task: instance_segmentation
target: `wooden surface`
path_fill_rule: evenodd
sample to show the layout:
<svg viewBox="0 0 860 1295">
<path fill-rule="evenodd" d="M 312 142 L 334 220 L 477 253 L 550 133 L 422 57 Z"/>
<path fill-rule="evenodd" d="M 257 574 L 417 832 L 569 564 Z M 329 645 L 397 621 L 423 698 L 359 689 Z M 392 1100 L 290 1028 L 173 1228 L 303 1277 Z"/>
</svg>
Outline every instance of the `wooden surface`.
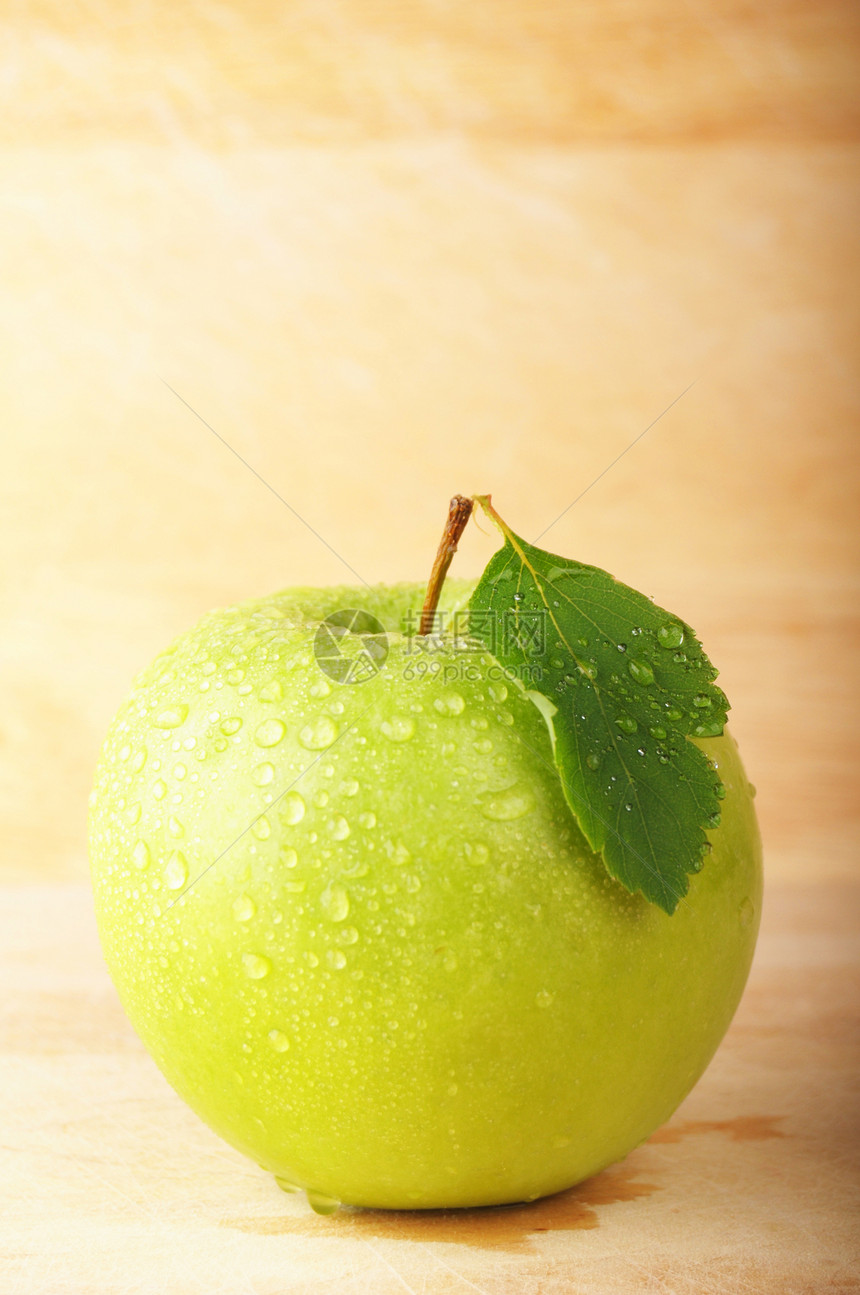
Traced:
<svg viewBox="0 0 860 1295">
<path fill-rule="evenodd" d="M 0 821 L 4 974 L 2 1080 L 9 1208 L 0 1215 L 0 1286 L 5 1290 L 312 1291 L 336 1274 L 340 1290 L 568 1290 L 571 1272 L 582 1290 L 846 1290 L 850 1114 L 847 1023 L 848 901 L 858 880 L 858 447 L 860 20 L 855 3 L 490 0 L 219 0 L 38 0 L 0 8 Z M 425 578 L 450 494 L 488 490 L 513 527 L 558 551 L 606 567 L 694 624 L 719 668 L 761 816 L 772 901 L 762 962 L 726 1047 L 672 1128 L 599 1184 L 533 1211 L 461 1224 L 312 1219 L 211 1138 L 166 1090 L 124 1024 L 97 956 L 86 890 L 85 801 L 101 737 L 135 670 L 210 607 L 296 583 L 387 580 Z M 470 527 L 455 572 L 478 575 L 495 542 Z"/>
<path fill-rule="evenodd" d="M 323 1219 L 211 1133 L 171 1091 L 136 1038 L 119 1007 L 103 969 L 86 886 L 57 885 L 5 891 L 0 906 L 0 1109 L 3 1113 L 0 1186 L 3 1295 L 55 1292 L 236 1294 L 441 1295 L 585 1295 L 639 1291 L 694 1295 L 729 1292 L 793 1295 L 860 1290 L 857 1075 L 860 1068 L 860 890 L 847 886 L 776 889 L 767 897 L 762 937 L 745 999 L 713 1064 L 671 1122 L 622 1162 L 575 1190 L 524 1208 L 423 1214 L 348 1211 Z"/>
</svg>

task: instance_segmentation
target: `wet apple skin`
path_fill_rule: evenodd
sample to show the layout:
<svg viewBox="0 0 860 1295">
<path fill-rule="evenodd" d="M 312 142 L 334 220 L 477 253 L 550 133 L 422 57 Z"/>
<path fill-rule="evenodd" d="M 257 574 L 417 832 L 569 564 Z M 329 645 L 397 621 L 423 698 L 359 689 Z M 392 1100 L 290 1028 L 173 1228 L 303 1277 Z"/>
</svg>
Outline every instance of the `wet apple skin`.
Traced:
<svg viewBox="0 0 860 1295">
<path fill-rule="evenodd" d="M 391 626 L 397 609 L 420 598 L 420 590 L 295 591 L 210 615 L 144 671 L 111 727 L 96 777 L 91 810 L 91 859 L 98 923 L 108 966 L 130 1019 L 171 1085 L 214 1130 L 279 1178 L 350 1204 L 390 1208 L 469 1207 L 531 1199 L 567 1188 L 624 1156 L 669 1117 L 706 1068 L 737 1007 L 751 964 L 761 908 L 761 850 L 751 791 L 731 735 L 700 740 L 726 786 L 721 825 L 707 835 L 713 848 L 672 916 L 616 884 L 586 845 L 563 798 L 543 717 L 490 658 L 440 648 L 438 673 L 419 673 L 407 640 L 393 632 L 384 671 L 358 686 L 338 685 L 323 676 L 313 660 L 313 617 L 342 605 L 368 606 Z"/>
</svg>

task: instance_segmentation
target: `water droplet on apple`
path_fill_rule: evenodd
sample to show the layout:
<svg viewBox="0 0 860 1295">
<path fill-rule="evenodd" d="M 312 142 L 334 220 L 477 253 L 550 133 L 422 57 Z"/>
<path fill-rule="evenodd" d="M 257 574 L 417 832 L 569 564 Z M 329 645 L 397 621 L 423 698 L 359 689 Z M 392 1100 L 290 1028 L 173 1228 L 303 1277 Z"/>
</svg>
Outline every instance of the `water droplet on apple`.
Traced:
<svg viewBox="0 0 860 1295">
<path fill-rule="evenodd" d="M 654 671 L 650 665 L 642 660 L 632 659 L 628 662 L 628 672 L 635 681 L 644 685 L 649 685 L 654 683 L 655 679 Z"/>
<path fill-rule="evenodd" d="M 279 853 L 279 860 L 284 867 L 291 869 L 297 865 L 298 857 L 296 850 L 292 847 L 288 846 L 283 846 Z"/>
<path fill-rule="evenodd" d="M 241 684 L 245 677 L 245 672 L 243 668 L 236 667 L 227 672 L 226 677 L 227 682 L 233 685 Z"/>
<path fill-rule="evenodd" d="M 502 703 L 508 698 L 508 689 L 503 683 L 498 684 L 490 684 L 488 688 L 488 693 L 491 699 L 497 703 Z"/>
<path fill-rule="evenodd" d="M 135 845 L 132 852 L 132 859 L 134 864 L 138 869 L 143 870 L 149 866 L 151 859 L 150 851 L 148 846 L 144 840 L 138 840 Z"/>
<path fill-rule="evenodd" d="M 344 887 L 336 883 L 329 883 L 321 896 L 320 903 L 327 917 L 334 922 L 340 922 L 345 920 L 349 913 L 350 907 L 349 895 Z"/>
<path fill-rule="evenodd" d="M 552 1004 L 554 996 L 550 991 L 542 990 L 537 993 L 535 1000 L 536 1007 L 543 1009 L 547 1008 Z"/>
<path fill-rule="evenodd" d="M 385 849 L 392 863 L 398 866 L 402 866 L 411 859 L 411 854 L 407 847 L 400 841 L 397 842 L 389 841 L 385 843 Z"/>
<path fill-rule="evenodd" d="M 281 817 L 286 825 L 296 825 L 304 818 L 306 811 L 306 803 L 298 792 L 291 790 L 284 795 L 281 805 Z"/>
<path fill-rule="evenodd" d="M 169 834 L 175 838 L 180 838 L 184 836 L 185 832 L 184 826 L 175 816 L 171 815 L 168 819 L 167 823 Z"/>
<path fill-rule="evenodd" d="M 271 1046 L 276 1052 L 283 1053 L 289 1049 L 289 1042 L 288 1038 L 284 1032 L 278 1029 L 273 1029 L 268 1032 L 267 1037 Z M 290 1184 L 289 1188 L 281 1188 L 289 1191 L 299 1190 Z M 277 1180 L 280 1187 L 282 1180 Z"/>
<path fill-rule="evenodd" d="M 295 1194 L 304 1190 L 298 1185 L 283 1177 L 275 1175 L 275 1182 L 284 1193 L 291 1194 Z"/>
<path fill-rule="evenodd" d="M 482 793 L 477 799 L 482 814 L 487 818 L 494 821 L 511 821 L 526 816 L 534 807 L 534 798 L 529 790 L 515 785 L 503 791 Z"/>
<path fill-rule="evenodd" d="M 489 849 L 484 843 L 472 843 L 466 842 L 464 845 L 464 851 L 470 863 L 475 866 L 482 866 L 486 864 L 489 859 Z"/>
<path fill-rule="evenodd" d="M 154 726 L 161 729 L 172 729 L 178 727 L 183 724 L 188 714 L 188 706 L 185 704 L 179 704 L 160 711 L 153 721 Z"/>
<path fill-rule="evenodd" d="M 347 958 L 341 949 L 329 949 L 326 956 L 326 960 L 329 966 L 335 970 L 343 970 L 347 965 Z"/>
<path fill-rule="evenodd" d="M 462 714 L 465 709 L 466 704 L 464 698 L 458 693 L 453 691 L 445 693 L 434 699 L 433 705 L 435 710 L 441 715 L 446 716 L 456 716 Z"/>
<path fill-rule="evenodd" d="M 246 894 L 242 894 L 233 901 L 232 908 L 233 915 L 235 920 L 241 922 L 249 921 L 256 913 L 256 905 L 252 897 Z"/>
<path fill-rule="evenodd" d="M 274 766 L 269 762 L 262 762 L 253 769 L 251 773 L 251 778 L 255 785 L 260 786 L 268 785 L 273 780 L 275 771 Z"/>
<path fill-rule="evenodd" d="M 166 865 L 164 873 L 165 883 L 170 890 L 178 890 L 182 888 L 188 879 L 188 870 L 187 861 L 182 851 L 175 851 L 170 857 Z"/>
<path fill-rule="evenodd" d="M 306 1192 L 308 1202 L 312 1210 L 317 1214 L 325 1216 L 333 1214 L 340 1208 L 340 1202 L 338 1199 L 309 1188 Z"/>
<path fill-rule="evenodd" d="M 140 772 L 146 762 L 147 756 L 147 751 L 145 747 L 139 750 L 135 755 L 132 760 L 130 767 L 133 772 Z"/>
<path fill-rule="evenodd" d="M 134 802 L 125 809 L 123 817 L 129 826 L 134 826 L 140 820 L 142 812 L 140 802 Z"/>
<path fill-rule="evenodd" d="M 252 825 L 252 832 L 255 837 L 260 840 L 265 840 L 269 838 L 271 834 L 271 823 L 265 815 L 261 815 Z"/>
<path fill-rule="evenodd" d="M 220 731 L 227 736 L 231 736 L 237 732 L 242 726 L 242 718 L 235 717 L 229 717 L 223 720 L 220 725 Z"/>
<path fill-rule="evenodd" d="M 372 811 L 368 811 L 359 815 L 359 825 L 366 829 L 371 829 L 375 827 L 377 823 L 376 815 Z"/>
<path fill-rule="evenodd" d="M 357 929 L 351 925 L 342 929 L 338 934 L 338 938 L 341 944 L 350 945 L 357 943 L 360 937 Z"/>
<path fill-rule="evenodd" d="M 335 840 L 344 840 L 350 835 L 351 829 L 348 820 L 342 816 L 337 816 L 328 822 L 328 829 Z"/>
<path fill-rule="evenodd" d="M 408 716 L 395 716 L 388 720 L 383 721 L 380 727 L 383 734 L 388 740 L 398 743 L 412 739 L 416 731 L 416 725 L 415 720 Z"/>
<path fill-rule="evenodd" d="M 343 795 L 350 798 L 355 796 L 360 789 L 360 785 L 358 781 L 354 779 L 348 779 L 343 782 L 340 789 Z"/>
<path fill-rule="evenodd" d="M 684 639 L 684 631 L 682 626 L 676 622 L 669 622 L 660 626 L 657 630 L 656 638 L 661 647 L 672 649 L 679 647 L 682 643 Z"/>
<path fill-rule="evenodd" d="M 242 955 L 242 962 L 245 973 L 250 979 L 259 980 L 264 978 L 270 973 L 272 966 L 271 960 L 265 956 L 254 953 L 246 953 Z"/>
<path fill-rule="evenodd" d="M 173 771 L 173 776 L 179 781 L 183 781 L 187 775 L 187 768 L 182 762 L 175 764 Z"/>
<path fill-rule="evenodd" d="M 330 717 L 324 715 L 317 718 L 302 728 L 299 734 L 299 741 L 307 750 L 322 750 L 330 746 L 338 736 L 338 729 L 335 723 Z"/>
<path fill-rule="evenodd" d="M 255 731 L 254 740 L 257 745 L 264 748 L 273 747 L 281 741 L 286 731 L 286 725 L 280 720 L 273 717 L 262 722 Z"/>
<path fill-rule="evenodd" d="M 268 702 L 275 702 L 281 700 L 283 695 L 282 687 L 279 680 L 273 679 L 261 688 L 258 695 L 261 701 Z"/>
<path fill-rule="evenodd" d="M 493 749 L 493 743 L 488 739 L 483 739 L 473 743 L 475 751 L 481 754 L 489 754 Z"/>
</svg>

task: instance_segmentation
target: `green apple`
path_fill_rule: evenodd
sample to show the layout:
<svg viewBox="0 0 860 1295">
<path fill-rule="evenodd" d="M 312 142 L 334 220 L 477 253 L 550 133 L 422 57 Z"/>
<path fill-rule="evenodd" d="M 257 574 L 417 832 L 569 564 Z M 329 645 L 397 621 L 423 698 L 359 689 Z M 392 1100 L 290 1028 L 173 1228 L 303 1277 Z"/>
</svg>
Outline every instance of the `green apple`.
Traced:
<svg viewBox="0 0 860 1295">
<path fill-rule="evenodd" d="M 401 630 L 403 613 L 422 604 L 421 588 L 294 590 L 209 615 L 142 673 L 111 727 L 97 773 L 91 807 L 91 857 L 98 923 L 108 966 L 130 1019 L 171 1085 L 210 1126 L 288 1186 L 302 1187 L 322 1211 L 336 1201 L 387 1208 L 463 1207 L 529 1200 L 569 1187 L 624 1156 L 669 1117 L 705 1069 L 732 1018 L 748 975 L 761 909 L 761 858 L 751 790 L 730 735 L 699 740 L 726 786 L 721 825 L 708 834 L 712 849 L 672 916 L 612 880 L 581 834 L 563 796 L 543 714 L 488 654 L 443 638 L 421 655 Z M 317 662 L 313 646 L 321 618 L 356 606 L 377 618 L 389 633 L 387 661 L 359 684 L 337 682 Z M 464 599 L 464 585 L 448 581 L 443 596 L 449 609 Z"/>
</svg>

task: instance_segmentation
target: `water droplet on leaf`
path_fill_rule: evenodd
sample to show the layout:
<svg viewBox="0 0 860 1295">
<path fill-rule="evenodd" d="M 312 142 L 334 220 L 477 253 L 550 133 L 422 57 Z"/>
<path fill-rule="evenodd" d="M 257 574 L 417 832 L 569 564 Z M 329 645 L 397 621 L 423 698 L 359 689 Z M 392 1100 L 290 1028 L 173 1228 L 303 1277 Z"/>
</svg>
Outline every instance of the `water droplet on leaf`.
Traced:
<svg viewBox="0 0 860 1295">
<path fill-rule="evenodd" d="M 682 643 L 684 639 L 684 633 L 683 628 L 678 622 L 669 622 L 660 626 L 657 630 L 656 639 L 662 648 L 673 649 L 679 647 Z"/>
<path fill-rule="evenodd" d="M 635 681 L 644 685 L 648 685 L 653 684 L 655 679 L 654 672 L 650 664 L 641 660 L 631 659 L 628 663 L 628 672 Z"/>
</svg>

